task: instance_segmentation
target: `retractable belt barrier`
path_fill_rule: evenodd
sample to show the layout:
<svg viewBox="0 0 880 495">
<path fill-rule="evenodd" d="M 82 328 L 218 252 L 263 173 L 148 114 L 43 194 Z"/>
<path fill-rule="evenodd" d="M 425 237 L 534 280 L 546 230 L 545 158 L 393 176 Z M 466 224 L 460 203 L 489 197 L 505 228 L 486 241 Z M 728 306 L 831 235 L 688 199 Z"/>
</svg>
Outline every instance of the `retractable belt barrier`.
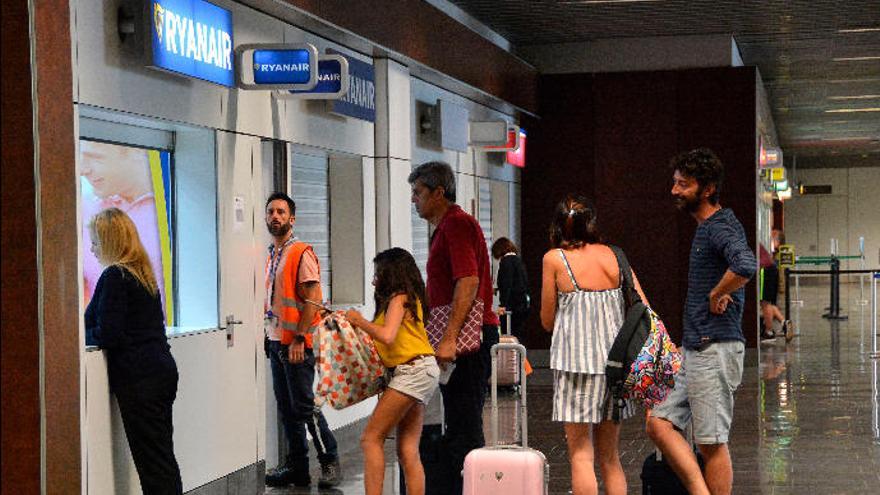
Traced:
<svg viewBox="0 0 880 495">
<path fill-rule="evenodd" d="M 839 280 L 840 274 L 870 274 L 871 292 L 871 316 L 872 350 L 870 354 L 874 359 L 880 357 L 880 350 L 878 350 L 878 319 L 877 296 L 877 285 L 880 278 L 880 269 L 854 270 L 839 270 L 839 260 L 831 259 L 831 270 L 793 270 L 789 268 L 785 268 L 785 319 L 790 319 L 791 296 L 790 285 L 791 277 L 801 275 L 830 275 L 831 279 L 829 312 L 821 316 L 833 320 L 843 320 L 849 317 L 840 314 L 840 301 Z"/>
</svg>

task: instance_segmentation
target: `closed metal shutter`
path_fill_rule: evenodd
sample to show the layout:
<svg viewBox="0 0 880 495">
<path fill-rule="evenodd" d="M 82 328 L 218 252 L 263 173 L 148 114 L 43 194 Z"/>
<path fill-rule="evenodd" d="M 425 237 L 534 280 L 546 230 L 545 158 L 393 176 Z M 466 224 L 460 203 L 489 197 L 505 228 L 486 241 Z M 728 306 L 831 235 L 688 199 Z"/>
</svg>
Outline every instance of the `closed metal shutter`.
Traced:
<svg viewBox="0 0 880 495">
<path fill-rule="evenodd" d="M 323 297 L 325 301 L 332 301 L 331 282 L 330 235 L 330 216 L 328 166 L 328 156 L 318 151 L 296 149 L 291 152 L 291 185 L 292 197 L 296 204 L 296 222 L 294 226 L 294 233 L 299 239 L 312 245 L 320 263 Z"/>
<path fill-rule="evenodd" d="M 417 265 L 422 273 L 423 281 L 427 282 L 426 268 L 429 251 L 430 231 L 428 222 L 420 217 L 417 212 L 414 205 L 411 206 L 412 253 Z M 412 167 L 415 169 L 416 165 Z"/>
<path fill-rule="evenodd" d="M 492 206 L 491 183 L 490 179 L 478 178 L 478 221 L 481 227 L 487 245 L 487 249 L 491 250 L 491 246 L 493 242 L 492 221 Z"/>
</svg>

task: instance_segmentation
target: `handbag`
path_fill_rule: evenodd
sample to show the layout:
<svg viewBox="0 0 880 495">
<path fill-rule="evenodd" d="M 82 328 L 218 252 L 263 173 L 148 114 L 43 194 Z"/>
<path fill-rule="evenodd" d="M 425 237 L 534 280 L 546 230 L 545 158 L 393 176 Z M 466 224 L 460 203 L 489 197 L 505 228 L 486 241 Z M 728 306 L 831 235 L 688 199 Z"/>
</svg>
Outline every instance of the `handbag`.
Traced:
<svg viewBox="0 0 880 495">
<path fill-rule="evenodd" d="M 475 353 L 479 350 L 482 340 L 482 328 L 484 305 L 482 299 L 476 298 L 471 307 L 460 330 L 456 344 L 456 355 L 461 356 Z M 452 304 L 430 308 L 426 328 L 429 341 L 435 352 L 446 330 L 452 311 Z"/>
<path fill-rule="evenodd" d="M 325 317 L 318 329 L 318 355 L 316 365 L 319 377 L 314 402 L 319 406 L 328 403 L 335 409 L 342 409 L 362 401 L 380 392 L 384 387 L 385 368 L 370 336 L 354 328 L 344 317 L 342 312 L 334 312 Z"/>
</svg>

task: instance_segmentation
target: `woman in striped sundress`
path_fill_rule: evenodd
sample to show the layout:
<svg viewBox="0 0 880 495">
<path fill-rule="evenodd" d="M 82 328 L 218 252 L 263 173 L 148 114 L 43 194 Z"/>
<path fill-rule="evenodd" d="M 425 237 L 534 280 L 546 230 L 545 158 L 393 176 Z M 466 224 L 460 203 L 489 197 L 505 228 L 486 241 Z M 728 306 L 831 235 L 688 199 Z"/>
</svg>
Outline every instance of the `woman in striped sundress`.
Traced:
<svg viewBox="0 0 880 495">
<path fill-rule="evenodd" d="M 626 494 L 626 479 L 619 459 L 618 444 L 620 426 L 611 420 L 612 401 L 606 385 L 604 370 L 608 352 L 623 321 L 623 296 L 620 286 L 621 279 L 616 258 L 611 249 L 602 243 L 597 224 L 595 208 L 584 196 L 570 194 L 558 204 L 550 230 L 550 240 L 553 248 L 544 255 L 540 320 L 544 328 L 553 333 L 551 348 L 551 367 L 554 371 L 554 391 L 553 420 L 564 423 L 572 472 L 573 495 L 594 494 L 598 492 L 593 463 L 595 450 L 607 495 Z M 621 413 L 624 419 L 634 415 L 633 403 L 628 403 Z M 633 273 L 634 284 L 642 299 L 646 300 L 638 281 Z"/>
</svg>

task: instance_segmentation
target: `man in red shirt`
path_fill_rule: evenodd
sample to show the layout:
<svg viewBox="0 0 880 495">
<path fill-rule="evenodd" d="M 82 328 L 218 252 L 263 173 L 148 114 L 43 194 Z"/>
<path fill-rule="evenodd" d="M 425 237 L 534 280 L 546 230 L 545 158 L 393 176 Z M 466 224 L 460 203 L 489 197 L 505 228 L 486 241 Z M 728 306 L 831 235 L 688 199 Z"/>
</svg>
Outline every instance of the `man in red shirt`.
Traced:
<svg viewBox="0 0 880 495">
<path fill-rule="evenodd" d="M 440 386 L 443 400 L 446 430 L 443 439 L 441 464 L 446 472 L 442 478 L 452 484 L 447 493 L 462 493 L 461 473 L 465 456 L 470 451 L 484 446 L 482 411 L 485 398 L 485 387 L 490 371 L 490 349 L 499 339 L 498 329 L 499 319 L 491 309 L 493 295 L 490 263 L 486 242 L 479 224 L 473 216 L 465 212 L 456 204 L 455 176 L 450 166 L 442 162 L 429 162 L 419 166 L 410 174 L 408 181 L 412 188 L 412 200 L 419 215 L 435 227 L 430 243 L 426 285 L 429 308 L 452 304 L 452 310 L 442 338 L 436 348 L 436 358 L 443 368 L 454 362 L 456 366 L 447 383 Z M 475 299 L 481 299 L 485 307 L 482 320 L 482 342 L 479 352 L 464 356 L 456 356 L 456 340 Z"/>
</svg>

